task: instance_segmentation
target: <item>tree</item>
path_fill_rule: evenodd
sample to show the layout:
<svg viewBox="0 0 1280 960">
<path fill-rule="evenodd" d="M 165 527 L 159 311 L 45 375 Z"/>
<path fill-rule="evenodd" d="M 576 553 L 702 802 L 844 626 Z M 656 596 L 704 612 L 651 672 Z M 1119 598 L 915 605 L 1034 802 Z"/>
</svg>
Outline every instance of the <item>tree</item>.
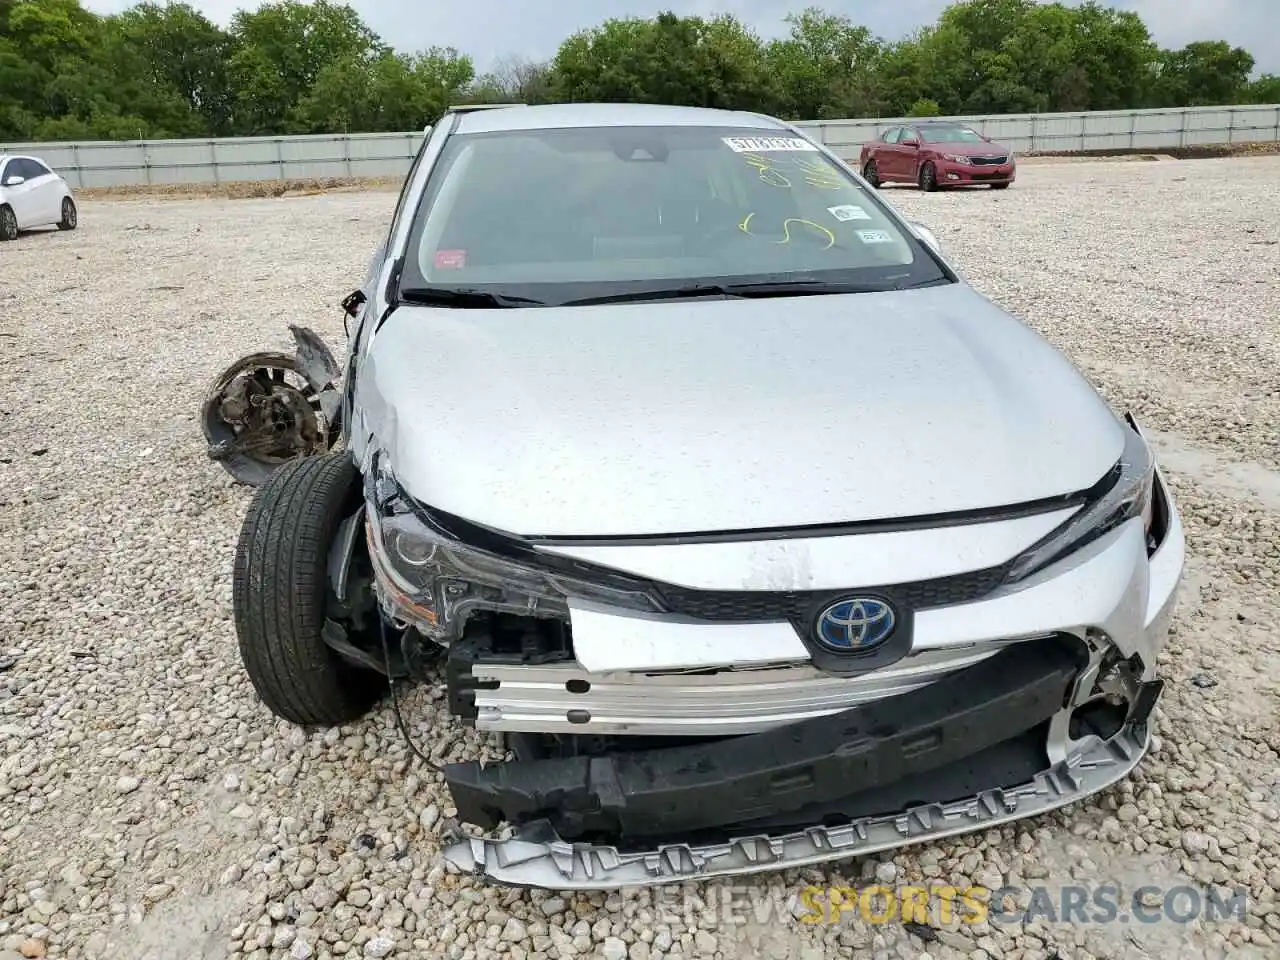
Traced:
<svg viewBox="0 0 1280 960">
<path fill-rule="evenodd" d="M 1232 47 L 1224 41 L 1201 41 L 1191 43 L 1177 51 L 1166 51 L 1160 59 L 1158 78 L 1155 83 L 1157 104 L 1164 106 L 1197 106 L 1237 102 L 1245 96 L 1254 59 L 1246 50 Z"/>
<path fill-rule="evenodd" d="M 770 73 L 780 85 L 784 112 L 795 118 L 818 119 L 876 114 L 882 105 L 873 75 L 883 46 L 866 27 L 854 24 L 849 18 L 828 14 L 815 7 L 808 7 L 798 14 L 790 14 L 785 18 L 791 30 L 788 38 L 769 44 L 766 55 Z"/>
<path fill-rule="evenodd" d="M 143 0 L 116 15 L 99 16 L 75 0 L 0 0 L 0 141 L 420 130 L 458 102 L 628 101 L 742 109 L 798 119 L 1083 110 L 1280 102 L 1280 77 L 1269 73 L 1251 80 L 1255 63 L 1248 50 L 1205 39 L 1176 50 L 1160 50 L 1138 14 L 1089 0 L 956 0 L 932 23 L 901 40 L 885 42 L 855 20 L 809 5 L 786 16 L 787 34 L 765 43 L 742 20 L 726 15 L 609 18 L 569 36 L 547 63 L 506 57 L 479 78 L 470 57 L 450 47 L 394 51 L 341 0 L 270 0 L 253 11 L 240 10 L 225 31 L 197 11 L 193 0 Z"/>
<path fill-rule="evenodd" d="M 1087 110 L 1108 110 L 1132 108 L 1143 106 L 1144 93 L 1150 86 L 1159 52 L 1141 18 L 1133 12 L 1102 7 L 1092 0 L 1076 8 L 1075 45 L 1074 61 L 1087 79 L 1088 89 Z"/>
<path fill-rule="evenodd" d="M 1256 80 L 1247 85 L 1241 98 L 1241 103 L 1258 104 L 1275 104 L 1280 103 L 1280 76 L 1267 73 L 1262 75 Z"/>
<path fill-rule="evenodd" d="M 1030 110 L 1070 111 L 1087 109 L 1090 95 L 1090 84 L 1087 70 L 1077 61 L 1077 29 L 1079 21 L 1077 11 L 1058 4 L 1049 4 L 1024 11 L 1001 46 L 1010 56 L 1020 76 L 1026 108 Z"/>
<path fill-rule="evenodd" d="M 476 80 L 466 92 L 467 99 L 472 102 L 540 104 L 553 101 L 551 67 L 549 63 L 529 61 L 519 57 L 505 57 L 498 60 L 493 69 Z"/>
<path fill-rule="evenodd" d="M 35 65 L 54 72 L 68 60 L 85 58 L 91 53 L 97 40 L 101 22 L 95 15 L 83 9 L 76 0 L 17 0 L 9 5 L 6 34 Z"/>
<path fill-rule="evenodd" d="M 420 54 L 408 55 L 386 52 L 372 62 L 349 56 L 326 65 L 292 114 L 293 126 L 305 132 L 370 132 L 384 130 L 416 130 L 435 122 L 448 104 L 462 98 L 463 92 L 475 78 L 470 59 L 451 49 L 433 48 Z"/>
<path fill-rule="evenodd" d="M 291 119 L 299 102 L 308 94 L 324 70 L 337 63 L 367 65 L 390 50 L 363 22 L 352 7 L 323 0 L 305 4 L 299 0 L 283 0 L 264 4 L 254 12 L 238 11 L 230 28 L 237 47 L 228 64 L 235 91 L 236 125 L 241 133 L 292 132 L 297 126 Z"/>
<path fill-rule="evenodd" d="M 936 117 L 941 115 L 941 109 L 939 105 L 935 100 L 924 98 L 920 98 L 911 105 L 910 109 L 906 112 L 906 116 L 919 118 Z"/>
<path fill-rule="evenodd" d="M 634 18 L 609 20 L 598 27 L 576 33 L 563 43 L 551 64 L 550 85 L 552 96 L 558 100 L 611 102 L 616 101 L 660 103 L 738 109 L 770 110 L 771 81 L 765 66 L 760 41 L 732 16 L 719 16 L 709 20 L 699 17 L 680 17 L 666 11 L 650 21 Z"/>
<path fill-rule="evenodd" d="M 0 10 L 0 128 L 6 135 L 43 140 L 54 138 L 124 138 L 198 135 L 205 127 L 167 81 L 154 75 L 141 48 L 121 32 L 116 18 L 103 18 L 83 9 L 76 0 L 7 0 Z"/>
<path fill-rule="evenodd" d="M 925 75 L 919 32 L 905 40 L 882 46 L 875 68 L 881 106 L 879 114 L 886 116 L 901 116 L 907 114 L 913 104 L 925 99 L 933 100 L 933 96 L 940 96 L 935 83 Z"/>
<path fill-rule="evenodd" d="M 205 131 L 217 135 L 231 133 L 233 94 L 227 62 L 236 48 L 232 38 L 186 3 L 169 3 L 163 6 L 148 1 L 137 5 L 119 15 L 117 22 L 121 42 L 134 48 L 143 59 L 153 81 L 169 85 L 185 100 L 191 110 L 203 118 Z"/>
</svg>

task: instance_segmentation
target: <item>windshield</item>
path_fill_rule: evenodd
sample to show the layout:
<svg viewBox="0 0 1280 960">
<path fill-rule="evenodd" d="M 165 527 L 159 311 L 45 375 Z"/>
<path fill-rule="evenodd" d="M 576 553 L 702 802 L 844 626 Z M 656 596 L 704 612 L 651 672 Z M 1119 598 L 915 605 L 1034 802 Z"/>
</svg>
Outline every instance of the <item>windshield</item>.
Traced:
<svg viewBox="0 0 1280 960">
<path fill-rule="evenodd" d="M 477 292 L 506 306 L 570 302 L 706 284 L 730 285 L 802 282 L 818 293 L 824 281 L 857 290 L 887 290 L 950 280 L 920 242 L 901 228 L 874 197 L 809 142 L 767 130 L 678 126 L 533 130 L 464 135 L 450 137 L 437 163 L 411 230 L 400 289 L 407 299 L 417 287 L 467 292 L 469 300 L 452 297 L 454 305 L 467 305 Z"/>
<path fill-rule="evenodd" d="M 945 143 L 978 143 L 985 142 L 983 137 L 978 133 L 968 128 L 960 127 L 926 127 L 921 130 L 923 139 L 928 142 Z"/>
</svg>

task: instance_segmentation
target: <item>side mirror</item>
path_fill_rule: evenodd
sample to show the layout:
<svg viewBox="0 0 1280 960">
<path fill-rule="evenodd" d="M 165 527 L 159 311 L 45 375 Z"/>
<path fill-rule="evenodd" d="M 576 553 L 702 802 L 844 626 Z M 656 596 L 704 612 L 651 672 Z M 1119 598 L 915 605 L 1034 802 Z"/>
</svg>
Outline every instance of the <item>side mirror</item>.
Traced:
<svg viewBox="0 0 1280 960">
<path fill-rule="evenodd" d="M 11 187 L 18 186 L 25 182 L 25 177 L 18 175 L 9 176 L 5 181 L 3 185 Z"/>
<path fill-rule="evenodd" d="M 913 221 L 909 224 L 917 237 L 939 256 L 943 256 L 940 242 L 932 230 L 922 224 Z"/>
<path fill-rule="evenodd" d="M 900 145 L 906 147 L 915 148 L 919 148 L 919 141 L 913 137 L 899 141 Z"/>
</svg>

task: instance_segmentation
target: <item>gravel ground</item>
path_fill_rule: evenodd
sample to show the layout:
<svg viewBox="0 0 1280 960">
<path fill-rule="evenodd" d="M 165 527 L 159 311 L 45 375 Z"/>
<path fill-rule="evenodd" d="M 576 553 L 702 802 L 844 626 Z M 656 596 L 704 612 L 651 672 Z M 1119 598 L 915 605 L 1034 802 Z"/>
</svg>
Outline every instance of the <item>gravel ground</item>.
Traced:
<svg viewBox="0 0 1280 960">
<path fill-rule="evenodd" d="M 385 192 L 268 200 L 84 202 L 78 233 L 32 235 L 0 248 L 0 725 L 0 957 L 174 958 L 545 957 L 926 957 L 992 960 L 1150 956 L 1280 957 L 1280 727 L 1280 434 L 1280 207 L 1272 201 L 1280 157 L 1245 160 L 1034 165 L 1010 192 L 933 195 L 887 190 L 892 202 L 934 228 L 972 282 L 1062 347 L 1116 403 L 1128 404 L 1152 430 L 1184 516 L 1191 555 L 1181 610 L 1161 666 L 1168 683 L 1152 752 L 1128 781 L 1063 813 L 882 858 L 738 883 L 693 884 L 662 893 L 563 896 L 483 887 L 438 865 L 438 823 L 451 813 L 442 785 L 409 764 L 388 709 L 346 729 L 306 733 L 275 721 L 254 698 L 234 651 L 229 576 L 234 540 L 249 496 L 206 459 L 194 415 L 206 381 L 243 351 L 290 346 L 286 322 L 312 323 L 341 351 L 340 297 L 356 284 L 396 198 Z M 934 931 L 845 917 L 838 926 L 796 923 L 794 897 L 806 884 L 839 885 L 860 879 L 1023 886 L 1113 882 L 1126 898 L 1141 885 L 1247 888 L 1246 918 L 1148 924 L 957 924 Z M 424 690 L 416 705 L 420 738 L 439 711 L 434 756 L 455 758 L 480 748 L 477 737 L 446 722 L 440 698 Z"/>
</svg>

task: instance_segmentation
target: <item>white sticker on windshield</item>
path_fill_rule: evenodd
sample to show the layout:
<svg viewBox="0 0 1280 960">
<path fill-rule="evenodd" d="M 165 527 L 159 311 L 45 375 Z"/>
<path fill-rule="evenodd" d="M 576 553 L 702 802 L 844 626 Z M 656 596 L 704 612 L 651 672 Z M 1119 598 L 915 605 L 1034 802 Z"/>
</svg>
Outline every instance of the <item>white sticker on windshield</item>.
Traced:
<svg viewBox="0 0 1280 960">
<path fill-rule="evenodd" d="M 893 238 L 887 231 L 881 230 L 858 230 L 857 235 L 863 243 L 870 244 L 893 243 Z"/>
<path fill-rule="evenodd" d="M 847 204 L 834 206 L 828 208 L 829 213 L 836 219 L 843 222 L 858 220 L 871 220 L 872 218 L 864 209 L 856 205 Z"/>
<path fill-rule="evenodd" d="M 809 151 L 816 152 L 818 148 L 804 139 L 784 137 L 725 137 L 722 141 L 735 152 L 742 153 L 795 151 Z"/>
</svg>

